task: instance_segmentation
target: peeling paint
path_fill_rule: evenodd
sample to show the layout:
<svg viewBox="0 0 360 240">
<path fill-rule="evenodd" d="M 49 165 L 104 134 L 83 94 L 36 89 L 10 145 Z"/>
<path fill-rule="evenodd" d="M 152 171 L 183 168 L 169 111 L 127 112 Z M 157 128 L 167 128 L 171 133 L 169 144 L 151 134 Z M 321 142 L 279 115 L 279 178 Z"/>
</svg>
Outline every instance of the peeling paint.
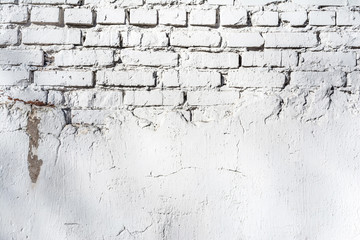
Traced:
<svg viewBox="0 0 360 240">
<path fill-rule="evenodd" d="M 28 118 L 28 122 L 27 126 L 26 131 L 29 137 L 28 159 L 28 169 L 30 178 L 32 182 L 32 183 L 36 183 L 39 175 L 43 161 L 42 160 L 38 158 L 37 151 L 39 144 L 40 137 L 39 130 L 39 126 L 40 120 L 36 115 L 36 109 L 32 108 L 32 109 Z"/>
</svg>

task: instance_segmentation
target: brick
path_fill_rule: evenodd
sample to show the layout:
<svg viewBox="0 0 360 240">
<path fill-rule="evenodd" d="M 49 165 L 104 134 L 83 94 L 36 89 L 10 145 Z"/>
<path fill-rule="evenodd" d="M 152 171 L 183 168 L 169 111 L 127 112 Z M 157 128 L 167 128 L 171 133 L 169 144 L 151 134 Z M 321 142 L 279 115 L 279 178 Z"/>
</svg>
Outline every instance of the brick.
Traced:
<svg viewBox="0 0 360 240">
<path fill-rule="evenodd" d="M 66 0 L 20 0 L 20 3 L 31 4 L 37 4 L 41 5 L 39 4 L 55 5 L 66 4 Z"/>
<path fill-rule="evenodd" d="M 263 52 L 257 52 L 253 51 L 247 52 L 242 53 L 242 66 L 247 67 L 293 67 L 297 66 L 298 62 L 298 55 L 296 52 L 292 51 L 280 51 L 266 50 Z"/>
<path fill-rule="evenodd" d="M 360 1 L 358 0 L 348 0 L 348 5 L 351 6 L 360 6 Z"/>
<path fill-rule="evenodd" d="M 222 7 L 220 11 L 220 22 L 222 26 L 232 27 L 243 26 L 247 26 L 248 18 L 248 17 L 246 9 L 241 8 L 223 7 Z"/>
<path fill-rule="evenodd" d="M 22 42 L 25 44 L 30 44 L 35 45 L 39 44 L 44 45 L 65 45 L 69 44 L 80 45 L 81 43 L 81 31 L 77 29 L 65 29 L 61 28 L 57 29 L 39 28 L 35 29 L 28 28 L 23 30 L 22 35 Z"/>
<path fill-rule="evenodd" d="M 221 74 L 217 72 L 211 71 L 206 71 L 208 72 L 203 71 L 191 70 L 181 70 L 179 74 L 180 78 L 180 82 L 181 86 L 186 87 L 216 87 L 221 86 L 222 83 L 221 78 Z"/>
<path fill-rule="evenodd" d="M 216 32 L 208 31 L 198 31 L 180 30 L 176 30 L 170 34 L 170 45 L 174 46 L 185 47 L 217 47 L 220 45 L 221 39 L 220 34 Z"/>
<path fill-rule="evenodd" d="M 81 124 L 98 125 L 102 125 L 106 124 L 106 121 L 107 117 L 111 114 L 107 111 L 101 110 L 72 110 L 71 112 L 71 116 L 72 124 Z"/>
<path fill-rule="evenodd" d="M 92 9 L 65 9 L 64 16 L 64 20 L 65 24 L 70 25 L 93 26 L 93 14 L 91 10 Z"/>
<path fill-rule="evenodd" d="M 216 24 L 216 10 L 212 9 L 208 10 L 199 10 L 195 9 L 197 10 L 191 10 L 190 15 L 190 19 L 189 21 L 190 25 L 199 26 L 215 26 Z"/>
<path fill-rule="evenodd" d="M 54 55 L 55 58 L 55 62 L 54 62 L 56 66 L 89 66 L 106 66 L 113 65 L 114 59 L 114 52 L 110 50 L 64 50 L 59 52 Z"/>
<path fill-rule="evenodd" d="M 240 64 L 240 58 L 238 54 L 234 53 L 216 53 L 196 52 L 192 52 L 188 54 L 187 58 L 185 58 L 183 63 L 185 67 L 206 68 L 222 69 L 233 68 L 238 68 Z"/>
<path fill-rule="evenodd" d="M 322 26 L 331 25 L 335 25 L 336 16 L 334 11 L 310 11 L 309 16 L 309 24 L 315 26 Z"/>
<path fill-rule="evenodd" d="M 329 85 L 338 87 L 343 86 L 346 84 L 346 78 L 344 73 L 335 71 L 336 72 L 292 72 L 291 75 L 290 85 L 294 86 L 309 87 L 307 88 L 314 87 L 318 87 L 322 85 Z"/>
<path fill-rule="evenodd" d="M 30 75 L 28 71 L 6 71 L 0 70 L 0 85 L 3 86 L 11 86 L 20 85 L 21 83 L 25 83 L 29 82 Z"/>
<path fill-rule="evenodd" d="M 265 47 L 268 48 L 305 48 L 316 47 L 318 44 L 318 42 L 316 34 L 312 33 L 292 33 L 288 32 L 290 33 L 264 33 L 263 36 L 265 40 Z"/>
<path fill-rule="evenodd" d="M 208 0 L 208 3 L 212 5 L 230 5 L 230 6 L 234 5 L 234 0 Z"/>
<path fill-rule="evenodd" d="M 360 33 L 356 32 L 324 32 L 320 33 L 320 38 L 323 45 L 329 46 L 333 48 L 338 48 L 342 46 L 351 47 L 360 47 Z"/>
<path fill-rule="evenodd" d="M 173 67 L 178 66 L 178 59 L 179 57 L 177 53 L 159 51 L 155 52 L 146 51 L 128 50 L 122 50 L 121 53 L 121 57 L 122 61 L 125 65 L 144 66 L 151 66 L 155 67 L 164 66 Z"/>
<path fill-rule="evenodd" d="M 183 92 L 179 91 L 163 91 L 156 90 L 152 91 L 129 91 L 125 92 L 124 100 L 124 104 L 126 105 L 141 106 L 176 106 L 182 104 L 184 101 L 184 96 Z"/>
<path fill-rule="evenodd" d="M 360 12 L 341 10 L 337 12 L 336 17 L 336 24 L 340 26 L 345 26 L 360 25 Z"/>
<path fill-rule="evenodd" d="M 18 43 L 18 30 L 16 29 L 0 29 L 0 46 L 5 46 L 14 45 Z"/>
<path fill-rule="evenodd" d="M 358 89 L 360 88 L 360 73 L 359 71 L 356 71 L 349 73 L 347 77 L 347 86 Z"/>
<path fill-rule="evenodd" d="M 252 15 L 252 22 L 254 26 L 278 26 L 279 24 L 279 16 L 278 12 L 266 11 L 261 11 L 263 12 L 258 12 Z"/>
<path fill-rule="evenodd" d="M 86 35 L 86 38 L 83 44 L 85 46 L 95 46 L 99 47 L 100 46 L 115 47 L 119 47 L 120 45 L 120 33 L 118 30 L 108 29 L 109 30 L 95 31 L 87 31 L 85 37 Z"/>
<path fill-rule="evenodd" d="M 34 73 L 34 81 L 36 85 L 45 86 L 52 86 L 77 87 L 89 87 L 93 86 L 93 73 L 89 71 L 37 71 L 35 72 Z"/>
<path fill-rule="evenodd" d="M 260 33 L 223 33 L 223 38 L 227 47 L 247 47 L 251 48 L 262 47 L 264 44 L 264 40 Z"/>
<path fill-rule="evenodd" d="M 178 87 L 180 86 L 179 79 L 179 73 L 177 70 L 173 70 L 171 69 L 169 70 L 165 70 L 161 72 L 159 77 L 160 81 L 160 85 L 164 87 Z"/>
<path fill-rule="evenodd" d="M 142 32 L 141 34 L 139 31 L 134 30 L 130 30 L 126 32 L 122 32 L 121 35 L 122 43 L 122 47 L 132 47 L 136 46 L 141 45 Z"/>
<path fill-rule="evenodd" d="M 187 102 L 189 105 L 198 106 L 204 106 L 223 105 L 229 105 L 237 103 L 239 100 L 240 95 L 239 92 L 233 91 L 216 91 L 210 90 L 208 91 L 191 91 L 187 93 Z"/>
<path fill-rule="evenodd" d="M 106 70 L 98 71 L 96 75 L 96 81 L 98 85 L 113 86 L 139 87 L 155 86 L 155 82 L 154 71 L 146 70 L 126 70 L 118 71 Z"/>
<path fill-rule="evenodd" d="M 88 108 L 95 109 L 117 109 L 123 106 L 123 94 L 121 91 L 117 91 L 96 89 L 92 90 L 80 90 L 68 92 L 65 95 L 65 101 L 67 106 L 73 109 L 77 109 L 81 108 L 84 109 Z"/>
<path fill-rule="evenodd" d="M 164 32 L 153 30 L 151 31 L 144 31 L 142 35 L 141 42 L 141 46 L 146 47 L 165 47 L 169 45 L 169 40 L 166 33 Z"/>
<path fill-rule="evenodd" d="M 165 25 L 178 26 L 186 26 L 187 24 L 187 14 L 185 9 L 181 9 L 173 8 L 171 9 L 160 9 L 159 12 L 159 24 Z"/>
<path fill-rule="evenodd" d="M 240 4 L 242 5 L 249 6 L 263 6 L 267 5 L 271 3 L 275 3 L 280 1 L 274 0 L 241 0 Z"/>
<path fill-rule="evenodd" d="M 293 2 L 300 5 L 308 5 L 314 6 L 312 5 L 325 6 L 346 6 L 347 4 L 347 0 L 294 0 Z"/>
<path fill-rule="evenodd" d="M 125 24 L 125 10 L 120 8 L 99 8 L 97 11 L 97 23 L 100 24 Z"/>
<path fill-rule="evenodd" d="M 59 24 L 60 22 L 60 8 L 56 7 L 33 7 L 31 11 L 31 17 L 30 19 L 32 23 L 45 24 Z"/>
<path fill-rule="evenodd" d="M 307 52 L 301 54 L 301 58 L 302 60 L 300 65 L 302 69 L 309 70 L 322 70 L 330 68 L 338 68 L 345 67 L 352 68 L 356 66 L 356 53 L 350 52 L 346 53 L 342 52 Z"/>
<path fill-rule="evenodd" d="M 228 73 L 228 84 L 230 87 L 249 88 L 281 88 L 285 86 L 286 79 L 285 75 L 282 73 L 260 69 L 242 69 L 238 70 L 233 70 Z"/>
<path fill-rule="evenodd" d="M 141 9 L 131 9 L 130 12 L 130 24 L 135 25 L 155 25 L 158 23 L 157 18 L 158 17 L 157 10 Z"/>
<path fill-rule="evenodd" d="M 283 22 L 288 23 L 292 26 L 296 27 L 301 26 L 305 26 L 308 19 L 308 16 L 306 11 L 293 11 L 291 12 L 285 12 L 281 13 L 280 17 Z"/>
<path fill-rule="evenodd" d="M 0 49 L 0 65 L 27 65 L 38 66 L 42 66 L 44 62 L 44 55 L 43 51 L 39 50 L 16 50 Z"/>
<path fill-rule="evenodd" d="M 28 19 L 28 11 L 26 6 L 8 5 L 4 5 L 6 6 L 0 6 L 0 23 L 26 23 Z"/>
</svg>

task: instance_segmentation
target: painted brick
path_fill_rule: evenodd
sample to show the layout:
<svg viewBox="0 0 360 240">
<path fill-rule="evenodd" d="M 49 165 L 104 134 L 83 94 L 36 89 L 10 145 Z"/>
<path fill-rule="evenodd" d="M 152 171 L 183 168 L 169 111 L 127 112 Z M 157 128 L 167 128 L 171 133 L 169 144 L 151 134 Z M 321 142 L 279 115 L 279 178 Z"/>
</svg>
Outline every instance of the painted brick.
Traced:
<svg viewBox="0 0 360 240">
<path fill-rule="evenodd" d="M 34 80 L 35 84 L 42 86 L 52 86 L 77 87 L 88 87 L 93 86 L 93 73 L 90 71 L 36 71 L 34 74 Z"/>
<path fill-rule="evenodd" d="M 3 86 L 13 86 L 20 85 L 23 83 L 28 83 L 30 78 L 30 73 L 27 71 L 6 71 L 0 70 L 0 85 Z"/>
<path fill-rule="evenodd" d="M 33 7 L 31 11 L 31 17 L 30 19 L 32 23 L 45 24 L 59 24 L 60 22 L 60 8 L 56 7 Z"/>
<path fill-rule="evenodd" d="M 268 48 L 303 48 L 316 47 L 318 44 L 318 42 L 316 34 L 312 33 L 292 33 L 288 32 L 290 33 L 264 33 L 263 36 L 265 40 L 265 47 Z"/>
<path fill-rule="evenodd" d="M 171 9 L 160 9 L 159 12 L 159 24 L 165 25 L 178 26 L 186 26 L 187 22 L 187 14 L 185 9 L 181 9 L 173 8 Z"/>
<path fill-rule="evenodd" d="M 230 87 L 249 88 L 280 88 L 284 87 L 286 80 L 285 74 L 272 71 L 268 71 L 261 69 L 242 69 L 240 70 L 230 71 L 228 75 L 228 83 Z"/>
<path fill-rule="evenodd" d="M 54 55 L 55 59 L 55 65 L 58 66 L 106 66 L 113 65 L 114 59 L 114 52 L 110 50 L 64 50 L 59 52 Z"/>
<path fill-rule="evenodd" d="M 22 41 L 24 44 L 39 45 L 65 45 L 69 44 L 80 45 L 81 43 L 81 31 L 77 29 L 65 29 L 61 28 L 57 29 L 39 28 L 33 29 L 29 28 L 22 31 Z"/>
<path fill-rule="evenodd" d="M 142 66 L 154 66 L 152 67 L 160 66 L 164 66 L 173 67 L 178 66 L 178 59 L 179 57 L 177 53 L 159 51 L 153 52 L 146 51 L 128 50 L 122 50 L 121 53 L 121 57 L 122 61 L 125 65 Z"/>
<path fill-rule="evenodd" d="M 0 49 L 0 65 L 25 65 L 42 66 L 44 62 L 44 55 L 43 51 L 39 50 L 16 50 Z"/>
<path fill-rule="evenodd" d="M 217 69 L 238 68 L 240 64 L 240 58 L 238 54 L 234 53 L 217 53 L 197 52 L 193 52 L 188 54 L 188 55 L 184 60 L 183 65 L 187 67 L 204 68 Z"/>
<path fill-rule="evenodd" d="M 199 26 L 215 26 L 216 24 L 216 10 L 212 9 L 213 10 L 192 10 L 190 13 L 190 19 L 189 21 L 190 25 Z"/>
<path fill-rule="evenodd" d="M 154 71 L 148 70 L 126 70 L 118 71 L 106 70 L 98 71 L 96 75 L 96 82 L 98 85 L 113 86 L 125 86 L 130 87 L 130 86 L 134 87 L 134 86 L 138 87 L 155 86 L 155 75 Z"/>
<path fill-rule="evenodd" d="M 174 46 L 185 47 L 217 47 L 220 45 L 221 39 L 220 34 L 216 32 L 206 31 L 191 31 L 181 30 L 177 30 L 173 32 L 172 32 L 170 36 L 170 45 Z"/>
</svg>

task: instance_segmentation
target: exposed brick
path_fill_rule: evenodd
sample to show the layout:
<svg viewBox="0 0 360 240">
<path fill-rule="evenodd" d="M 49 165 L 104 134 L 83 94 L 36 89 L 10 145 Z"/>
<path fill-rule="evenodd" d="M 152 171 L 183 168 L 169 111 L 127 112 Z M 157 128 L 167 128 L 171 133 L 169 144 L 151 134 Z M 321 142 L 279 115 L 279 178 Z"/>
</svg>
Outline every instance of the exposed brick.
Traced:
<svg viewBox="0 0 360 240">
<path fill-rule="evenodd" d="M 93 14 L 91 10 L 92 9 L 65 9 L 64 16 L 64 20 L 67 25 L 73 25 L 92 26 L 93 24 Z"/>
<path fill-rule="evenodd" d="M 184 100 L 184 95 L 182 91 L 163 91 L 155 90 L 153 91 L 126 91 L 125 93 L 124 100 L 124 104 L 128 105 L 141 106 L 176 106 L 182 104 Z"/>
<path fill-rule="evenodd" d="M 215 26 L 216 24 L 216 10 L 213 9 L 209 10 L 201 10 L 195 9 L 190 11 L 190 19 L 189 21 L 190 25 L 201 26 Z"/>
<path fill-rule="evenodd" d="M 157 19 L 158 14 L 156 10 L 144 9 L 131 9 L 130 12 L 130 24 L 137 25 L 156 25 L 158 20 Z"/>
<path fill-rule="evenodd" d="M 311 25 L 318 26 L 335 25 L 336 16 L 334 11 L 310 11 L 309 16 L 309 24 Z"/>
<path fill-rule="evenodd" d="M 353 47 L 360 47 L 360 34 L 357 32 L 326 32 L 320 34 L 320 37 L 322 44 L 335 48 L 338 48 L 342 46 Z"/>
<path fill-rule="evenodd" d="M 159 23 L 163 25 L 182 26 L 186 26 L 187 22 L 187 17 L 186 10 L 184 9 L 170 8 L 172 9 L 160 9 L 159 12 Z"/>
<path fill-rule="evenodd" d="M 60 22 L 60 8 L 56 7 L 33 7 L 31 11 L 31 17 L 30 19 L 32 23 L 45 24 L 59 24 Z"/>
<path fill-rule="evenodd" d="M 0 6 L 0 23 L 26 23 L 28 19 L 28 10 L 26 6 L 8 5 L 3 5 L 5 6 Z"/>
<path fill-rule="evenodd" d="M 290 79 L 291 77 L 290 85 L 294 85 L 304 87 L 317 87 L 323 85 L 329 85 L 338 87 L 343 86 L 346 84 L 346 79 L 345 74 L 341 72 L 336 71 L 334 72 L 293 72 L 292 71 Z"/>
<path fill-rule="evenodd" d="M 5 46 L 14 45 L 18 43 L 18 30 L 16 29 L 0 29 L 0 46 Z"/>
<path fill-rule="evenodd" d="M 122 50 L 121 53 L 121 57 L 122 61 L 125 65 L 144 66 L 163 66 L 174 67 L 178 65 L 178 54 L 176 53 L 159 51 L 155 52 L 144 51 L 130 50 Z"/>
<path fill-rule="evenodd" d="M 341 52 L 307 52 L 301 54 L 301 63 L 300 65 L 302 69 L 309 70 L 322 70 L 330 68 L 336 68 L 347 67 L 351 69 L 356 66 L 356 54 L 352 52 L 345 53 Z"/>
<path fill-rule="evenodd" d="M 223 38 L 226 44 L 226 46 L 231 47 L 242 47 L 255 48 L 260 47 L 264 45 L 264 40 L 260 33 L 223 33 Z"/>
<path fill-rule="evenodd" d="M 33 29 L 28 28 L 23 30 L 22 35 L 22 42 L 25 44 L 29 44 L 36 45 L 40 44 L 44 45 L 55 44 L 61 44 L 65 45 L 69 44 L 80 45 L 81 43 L 81 31 L 77 29 L 65 29 L 61 28 L 57 29 L 39 28 Z"/>
<path fill-rule="evenodd" d="M 336 13 L 336 24 L 340 26 L 347 26 L 356 25 L 360 25 L 360 12 L 341 10 Z"/>
<path fill-rule="evenodd" d="M 226 7 L 222 7 L 220 11 L 220 21 L 222 26 L 234 27 L 241 26 L 246 26 L 248 21 L 248 17 L 246 9 L 240 8 Z"/>
<path fill-rule="evenodd" d="M 30 74 L 28 71 L 6 71 L 0 70 L 0 85 L 3 86 L 12 86 L 21 85 L 21 83 L 25 83 L 29 82 Z"/>
<path fill-rule="evenodd" d="M 114 55 L 113 51 L 109 50 L 64 50 L 59 52 L 54 55 L 55 59 L 55 65 L 58 66 L 95 66 L 93 65 L 100 66 L 108 66 L 113 64 L 114 60 Z"/>
<path fill-rule="evenodd" d="M 203 68 L 225 69 L 230 68 L 238 68 L 240 64 L 240 59 L 238 54 L 234 53 L 217 53 L 197 52 L 193 52 L 188 54 L 188 55 L 183 61 L 184 66 L 190 67 Z"/>
<path fill-rule="evenodd" d="M 293 11 L 289 12 L 285 12 L 281 13 L 280 17 L 283 22 L 288 23 L 292 26 L 296 27 L 305 25 L 308 19 L 308 16 L 306 11 Z"/>
<path fill-rule="evenodd" d="M 293 67 L 297 66 L 298 62 L 298 55 L 296 52 L 292 51 L 280 51 L 266 50 L 263 52 L 259 52 L 253 51 L 245 52 L 241 54 L 242 60 L 242 66 L 247 67 Z"/>
<path fill-rule="evenodd" d="M 161 71 L 160 75 L 159 77 L 161 86 L 166 87 L 178 87 L 180 86 L 179 79 L 179 72 L 176 70 L 171 69 L 169 70 L 165 70 Z"/>
<path fill-rule="evenodd" d="M 305 48 L 314 47 L 318 45 L 318 42 L 316 34 L 312 33 L 292 33 L 288 32 L 290 33 L 264 33 L 263 36 L 265 40 L 265 47 L 268 48 Z"/>
<path fill-rule="evenodd" d="M 96 74 L 96 80 L 97 84 L 101 85 L 110 86 L 128 86 L 126 87 L 133 86 L 140 87 L 151 86 L 155 86 L 155 84 L 154 71 L 148 70 L 128 70 L 116 71 L 108 70 L 104 70 L 102 71 L 98 71 Z"/>
<path fill-rule="evenodd" d="M 278 26 L 279 22 L 279 16 L 278 12 L 266 11 L 262 11 L 264 12 L 259 12 L 255 13 L 252 17 L 252 21 L 253 25 L 258 26 Z"/>
<path fill-rule="evenodd" d="M 185 87 L 216 87 L 221 85 L 221 74 L 217 72 L 211 71 L 207 71 L 187 70 L 183 70 L 181 71 L 180 72 L 180 84 Z"/>
<path fill-rule="evenodd" d="M 208 47 L 216 47 L 220 45 L 221 39 L 220 34 L 216 32 L 206 31 L 193 31 L 181 30 L 177 30 L 173 32 L 172 32 L 170 36 L 170 45 L 174 46 L 187 47 L 201 47 L 199 46 Z"/>
<path fill-rule="evenodd" d="M 83 44 L 85 46 L 96 46 L 119 47 L 120 45 L 120 33 L 118 30 L 108 29 L 110 30 L 96 31 L 87 31 L 85 37 L 86 35 L 86 38 Z"/>
<path fill-rule="evenodd" d="M 34 74 L 34 78 L 35 84 L 42 86 L 57 86 L 62 87 L 60 86 L 71 87 L 88 87 L 93 86 L 93 73 L 90 71 L 36 71 Z"/>
<path fill-rule="evenodd" d="M 25 65 L 42 66 L 44 62 L 44 55 L 43 51 L 39 50 L 16 50 L 0 49 L 0 65 Z"/>
<path fill-rule="evenodd" d="M 99 8 L 97 11 L 97 23 L 100 24 L 125 24 L 125 10 L 120 8 L 111 8 L 107 7 L 109 8 Z"/>
<path fill-rule="evenodd" d="M 251 88 L 265 88 L 270 87 L 277 88 L 281 88 L 285 85 L 286 79 L 285 75 L 283 73 L 279 73 L 274 71 L 268 71 L 261 69 L 243 69 L 239 70 L 230 71 L 228 75 L 228 83 L 230 87 Z"/>
</svg>

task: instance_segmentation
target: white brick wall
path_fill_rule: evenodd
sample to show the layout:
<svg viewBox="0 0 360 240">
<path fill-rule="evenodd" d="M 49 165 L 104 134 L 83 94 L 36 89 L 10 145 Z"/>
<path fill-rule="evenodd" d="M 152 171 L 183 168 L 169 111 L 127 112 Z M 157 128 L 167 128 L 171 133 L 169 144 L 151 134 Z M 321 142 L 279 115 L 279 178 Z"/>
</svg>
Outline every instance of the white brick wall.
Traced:
<svg viewBox="0 0 360 240">
<path fill-rule="evenodd" d="M 0 205 L 0 239 L 59 240 L 97 239 L 150 240 L 157 239 L 278 240 L 358 240 L 360 201 L 359 135 L 360 129 L 360 0 L 0 0 Z"/>
</svg>

